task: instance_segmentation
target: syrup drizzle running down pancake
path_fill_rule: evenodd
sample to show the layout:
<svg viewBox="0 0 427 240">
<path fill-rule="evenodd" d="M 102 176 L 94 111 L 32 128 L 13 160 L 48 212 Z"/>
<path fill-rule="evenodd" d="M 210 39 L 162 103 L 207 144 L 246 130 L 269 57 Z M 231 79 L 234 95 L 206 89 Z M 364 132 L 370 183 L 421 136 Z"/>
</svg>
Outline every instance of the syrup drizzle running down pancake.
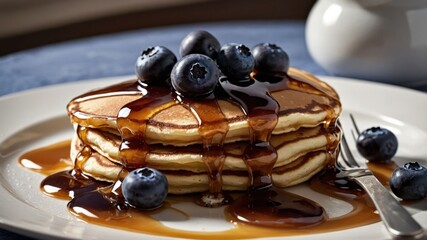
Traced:
<svg viewBox="0 0 427 240">
<path fill-rule="evenodd" d="M 277 152 L 275 148 L 271 146 L 270 142 L 271 134 L 277 123 L 278 119 L 279 103 L 270 95 L 267 83 L 258 81 L 250 81 L 235 83 L 225 80 L 220 80 L 221 85 L 228 97 L 234 101 L 237 101 L 247 116 L 248 117 L 249 133 L 250 138 L 249 143 L 244 152 L 244 161 L 248 169 L 250 186 L 256 191 L 262 189 L 269 188 L 272 186 L 271 173 L 277 159 Z M 252 89 L 247 92 L 246 89 Z M 278 82 L 282 83 L 283 81 Z"/>
<path fill-rule="evenodd" d="M 209 191 L 202 196 L 198 202 L 199 205 L 213 207 L 228 204 L 232 199 L 226 194 L 222 192 L 222 174 L 225 158 L 225 152 L 223 146 L 225 138 L 229 128 L 224 115 L 214 95 L 212 94 L 204 99 L 195 100 L 182 97 L 178 98 L 181 104 L 187 106 L 199 121 L 199 132 L 202 137 L 203 149 L 202 159 L 206 166 L 208 171 L 209 187 Z"/>
</svg>

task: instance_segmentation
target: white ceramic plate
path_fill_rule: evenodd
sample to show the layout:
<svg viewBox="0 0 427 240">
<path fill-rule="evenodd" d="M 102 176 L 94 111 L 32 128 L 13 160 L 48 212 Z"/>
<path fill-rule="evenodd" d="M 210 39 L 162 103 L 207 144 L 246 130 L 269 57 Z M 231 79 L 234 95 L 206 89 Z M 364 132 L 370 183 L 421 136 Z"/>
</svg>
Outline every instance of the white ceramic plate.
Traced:
<svg viewBox="0 0 427 240">
<path fill-rule="evenodd" d="M 39 238 L 92 239 L 153 239 L 158 237 L 107 228 L 83 222 L 70 215 L 65 207 L 67 202 L 45 196 L 39 190 L 39 183 L 45 176 L 25 169 L 18 164 L 17 158 L 26 151 L 70 138 L 72 134 L 72 129 L 67 117 L 65 107 L 69 100 L 85 91 L 118 82 L 127 77 L 101 79 L 53 86 L 24 92 L 0 98 L 0 227 L 25 235 Z M 381 126 L 389 128 L 397 135 L 400 145 L 397 155 L 427 163 L 427 94 L 402 88 L 357 80 L 328 77 L 321 78 L 330 83 L 340 94 L 344 109 L 344 114 L 353 113 L 362 129 L 374 126 Z M 174 228 L 201 231 L 217 231 L 233 227 L 223 219 L 222 209 L 214 211 L 192 206 L 179 206 L 185 208 L 187 212 L 199 212 L 187 221 L 168 221 L 168 216 L 158 216 L 164 224 Z M 368 239 L 379 239 L 390 238 L 381 222 L 367 226 L 329 233 L 295 237 L 293 239 Z M 350 210 L 348 204 L 313 192 L 303 184 L 289 190 L 307 197 L 316 199 L 332 217 L 344 214 Z M 427 229 L 427 199 L 407 207 L 423 227 Z"/>
</svg>

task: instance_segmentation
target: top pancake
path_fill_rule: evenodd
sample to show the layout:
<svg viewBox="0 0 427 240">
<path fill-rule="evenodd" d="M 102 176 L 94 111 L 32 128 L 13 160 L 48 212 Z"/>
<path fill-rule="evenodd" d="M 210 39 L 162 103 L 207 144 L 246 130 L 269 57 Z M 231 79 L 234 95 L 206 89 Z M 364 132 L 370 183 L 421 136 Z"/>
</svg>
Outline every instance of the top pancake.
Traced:
<svg viewBox="0 0 427 240">
<path fill-rule="evenodd" d="M 302 127 L 313 127 L 322 124 L 327 124 L 337 118 L 341 111 L 341 106 L 337 94 L 330 86 L 308 73 L 290 68 L 288 74 L 291 79 L 283 80 L 283 87 L 270 93 L 280 106 L 277 123 L 272 134 L 279 134 L 296 130 Z M 117 117 L 123 106 L 143 97 L 146 93 L 138 87 L 135 80 L 88 93 L 74 99 L 68 104 L 67 109 L 72 122 L 84 127 L 100 128 L 118 134 Z M 182 104 L 172 104 L 158 111 L 146 121 L 145 140 L 148 144 L 159 144 L 181 146 L 202 143 L 202 137 L 199 131 L 200 125 L 199 120 L 188 107 Z M 218 100 L 218 103 L 228 125 L 228 131 L 225 137 L 225 143 L 249 139 L 249 132 L 248 117 L 243 111 L 240 105 L 230 100 Z"/>
</svg>

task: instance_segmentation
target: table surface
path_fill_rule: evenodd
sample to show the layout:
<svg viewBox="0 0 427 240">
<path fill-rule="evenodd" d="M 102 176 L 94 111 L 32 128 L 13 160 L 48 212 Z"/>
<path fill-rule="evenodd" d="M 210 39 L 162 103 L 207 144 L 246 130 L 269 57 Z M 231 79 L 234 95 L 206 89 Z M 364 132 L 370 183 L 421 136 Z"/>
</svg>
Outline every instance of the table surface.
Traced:
<svg viewBox="0 0 427 240">
<path fill-rule="evenodd" d="M 183 37 L 191 31 L 201 29 L 207 30 L 217 37 L 222 44 L 230 42 L 242 43 L 250 47 L 260 42 L 271 42 L 279 45 L 290 55 L 290 65 L 310 72 L 316 75 L 330 75 L 316 64 L 310 56 L 305 41 L 305 21 L 264 21 L 248 22 L 241 22 L 203 23 L 147 29 L 106 35 L 49 45 L 0 57 L 0 97 L 29 89 L 67 82 L 72 82 L 106 77 L 128 75 L 134 74 L 135 62 L 141 51 L 149 46 L 162 45 L 168 47 L 178 56 L 179 45 Z M 0 239 L 32 239 L 0 228 Z M 427 92 L 427 87 L 417 89 Z"/>
</svg>

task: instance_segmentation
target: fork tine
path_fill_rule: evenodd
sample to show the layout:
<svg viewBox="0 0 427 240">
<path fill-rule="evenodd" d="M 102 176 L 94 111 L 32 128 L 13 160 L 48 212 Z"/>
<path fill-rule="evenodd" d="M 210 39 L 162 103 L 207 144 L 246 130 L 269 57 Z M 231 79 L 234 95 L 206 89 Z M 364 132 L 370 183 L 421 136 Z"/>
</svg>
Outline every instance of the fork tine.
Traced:
<svg viewBox="0 0 427 240">
<path fill-rule="evenodd" d="M 349 115 L 352 123 L 353 125 L 353 127 L 357 135 L 355 136 L 353 131 L 352 130 L 353 136 L 354 137 L 352 138 L 357 139 L 360 134 L 360 133 L 359 129 L 357 125 L 354 117 L 353 114 L 350 113 Z"/>
<path fill-rule="evenodd" d="M 360 167 L 360 165 L 358 164 L 351 151 L 349 145 L 346 138 L 343 133 L 342 140 L 342 145 L 347 157 L 346 156 L 347 160 L 346 163 L 351 167 Z"/>
<path fill-rule="evenodd" d="M 336 166 L 340 169 L 347 169 L 351 167 L 348 162 L 346 158 L 343 153 L 344 152 L 341 152 L 338 157 L 340 158 L 338 159 L 336 162 Z M 339 160 L 340 159 L 341 159 L 341 161 Z"/>
<path fill-rule="evenodd" d="M 346 167 L 342 166 L 341 161 L 337 160 L 339 161 L 335 161 L 337 162 L 335 163 L 338 168 L 339 169 L 343 169 Z M 339 157 L 342 158 L 343 158 L 342 154 L 340 154 Z"/>
<path fill-rule="evenodd" d="M 345 164 L 349 167 L 360 167 L 360 166 L 357 162 L 351 150 L 345 134 L 343 130 L 342 134 L 341 145 L 341 152 L 342 158 Z M 341 121 L 338 121 L 338 125 L 339 125 L 342 130 L 343 128 Z"/>
<path fill-rule="evenodd" d="M 358 138 L 361 133 L 359 129 L 353 114 L 351 113 L 349 113 L 350 118 L 353 125 L 353 127 L 354 131 L 352 131 L 353 135 L 353 138 L 356 144 Z M 360 167 L 360 166 L 357 162 L 356 160 L 356 164 Z M 357 135 L 354 135 L 354 133 L 355 131 Z"/>
</svg>

